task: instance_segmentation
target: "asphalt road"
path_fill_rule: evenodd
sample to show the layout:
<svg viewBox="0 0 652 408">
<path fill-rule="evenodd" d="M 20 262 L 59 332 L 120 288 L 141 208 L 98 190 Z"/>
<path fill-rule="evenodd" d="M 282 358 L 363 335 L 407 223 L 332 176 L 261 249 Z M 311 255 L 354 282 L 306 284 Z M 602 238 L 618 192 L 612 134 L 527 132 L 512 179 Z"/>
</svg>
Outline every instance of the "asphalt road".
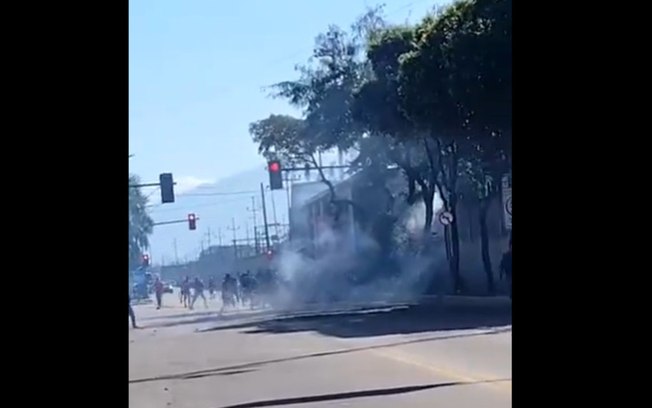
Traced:
<svg viewBox="0 0 652 408">
<path fill-rule="evenodd" d="M 152 304 L 134 306 L 141 328 L 129 332 L 129 401 L 132 408 L 161 407 L 256 407 L 279 406 L 315 407 L 334 406 L 367 407 L 511 407 L 511 311 L 508 305 L 461 307 L 445 310 L 432 307 L 379 307 L 364 311 L 345 312 L 346 307 L 333 308 L 329 313 L 278 313 L 267 311 L 233 311 L 218 316 L 219 301 L 210 301 L 207 310 L 200 303 L 193 312 L 180 307 L 177 296 L 167 295 L 167 307 L 157 311 Z"/>
</svg>

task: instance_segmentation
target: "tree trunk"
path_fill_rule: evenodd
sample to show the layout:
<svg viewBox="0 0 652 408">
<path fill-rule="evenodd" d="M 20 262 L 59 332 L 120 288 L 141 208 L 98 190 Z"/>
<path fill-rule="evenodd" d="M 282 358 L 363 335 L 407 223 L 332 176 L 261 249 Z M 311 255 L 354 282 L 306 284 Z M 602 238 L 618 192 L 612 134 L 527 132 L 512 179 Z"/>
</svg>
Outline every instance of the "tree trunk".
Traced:
<svg viewBox="0 0 652 408">
<path fill-rule="evenodd" d="M 457 218 L 456 206 L 457 202 L 456 198 L 451 197 L 449 210 L 453 217 L 453 221 L 450 226 L 451 236 L 451 257 L 450 261 L 451 271 L 453 277 L 454 289 L 455 293 L 459 293 L 465 291 L 464 283 L 460 271 L 460 261 L 459 232 Z"/>
<path fill-rule="evenodd" d="M 434 216 L 434 207 L 433 203 L 434 195 L 434 188 L 430 188 L 423 192 L 423 199 L 425 207 L 425 217 L 424 232 L 426 235 L 426 240 L 432 229 L 432 224 Z"/>
<path fill-rule="evenodd" d="M 487 217 L 490 201 L 489 199 L 480 200 L 479 213 L 480 234 L 481 240 L 481 253 L 484 270 L 487 277 L 487 289 L 489 294 L 495 294 L 495 286 L 490 253 L 489 248 L 489 238 L 487 222 Z"/>
<path fill-rule="evenodd" d="M 451 259 L 456 293 L 464 292 L 466 290 L 464 282 L 460 272 L 460 258 L 459 235 L 457 209 L 458 196 L 457 191 L 458 165 L 457 146 L 453 143 L 451 147 L 450 167 L 448 183 L 450 211 L 453 217 L 453 221 L 451 224 L 451 244 L 452 254 Z"/>
<path fill-rule="evenodd" d="M 410 206 L 414 203 L 414 199 L 416 187 L 416 181 L 414 177 L 412 175 L 410 171 L 404 170 L 405 173 L 407 178 L 408 188 L 407 202 Z"/>
</svg>

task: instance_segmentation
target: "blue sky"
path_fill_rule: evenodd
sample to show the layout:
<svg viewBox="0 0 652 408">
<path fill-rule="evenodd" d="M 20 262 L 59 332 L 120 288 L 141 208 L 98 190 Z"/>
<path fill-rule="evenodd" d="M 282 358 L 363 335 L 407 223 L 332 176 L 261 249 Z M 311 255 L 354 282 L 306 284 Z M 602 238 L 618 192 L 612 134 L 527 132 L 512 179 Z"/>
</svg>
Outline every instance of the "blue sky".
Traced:
<svg viewBox="0 0 652 408">
<path fill-rule="evenodd" d="M 201 182 L 213 182 L 265 164 L 248 135 L 248 123 L 267 117 L 270 113 L 297 114 L 285 101 L 269 99 L 260 88 L 278 81 L 295 78 L 294 65 L 305 62 L 310 54 L 315 36 L 333 23 L 347 28 L 367 7 L 379 4 L 373 1 L 353 0 L 129 0 L 129 150 L 134 156 L 130 161 L 130 170 L 142 177 L 144 181 L 156 181 L 160 172 L 173 172 L 179 193 Z M 394 22 L 416 21 L 441 0 L 385 0 L 387 19 Z"/>
</svg>

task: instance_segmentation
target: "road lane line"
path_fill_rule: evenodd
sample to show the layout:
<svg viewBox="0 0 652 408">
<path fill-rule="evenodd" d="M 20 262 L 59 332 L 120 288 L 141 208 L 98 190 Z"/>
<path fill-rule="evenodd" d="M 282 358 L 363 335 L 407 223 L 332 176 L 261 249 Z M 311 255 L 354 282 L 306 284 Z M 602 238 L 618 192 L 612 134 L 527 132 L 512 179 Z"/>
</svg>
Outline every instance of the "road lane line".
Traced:
<svg viewBox="0 0 652 408">
<path fill-rule="evenodd" d="M 415 356 L 395 349 L 374 349 L 368 351 L 374 354 L 381 357 L 405 364 L 420 368 L 426 371 L 451 379 L 459 381 L 472 383 L 486 381 L 495 381 L 497 382 L 488 382 L 483 384 L 503 393 L 508 392 L 511 397 L 512 387 L 512 382 L 510 378 L 508 381 L 496 381 L 501 380 L 491 376 L 470 376 L 448 367 L 444 368 L 435 366 L 431 364 L 425 363 Z"/>
</svg>

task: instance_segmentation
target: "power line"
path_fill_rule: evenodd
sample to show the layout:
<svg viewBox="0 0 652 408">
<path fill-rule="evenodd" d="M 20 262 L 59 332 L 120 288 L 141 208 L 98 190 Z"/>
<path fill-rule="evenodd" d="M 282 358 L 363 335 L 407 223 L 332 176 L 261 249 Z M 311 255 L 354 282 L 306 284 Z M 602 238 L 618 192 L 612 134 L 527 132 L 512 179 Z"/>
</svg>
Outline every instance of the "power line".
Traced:
<svg viewBox="0 0 652 408">
<path fill-rule="evenodd" d="M 248 199 L 248 197 L 242 197 L 234 200 L 212 201 L 207 203 L 195 204 L 189 204 L 181 206 L 169 207 L 171 208 L 160 207 L 160 204 L 153 208 L 150 208 L 150 212 L 154 214 L 166 213 L 169 212 L 187 210 L 193 210 L 197 208 L 204 208 L 227 204 L 242 202 Z"/>
<path fill-rule="evenodd" d="M 206 196 L 204 197 L 225 196 L 233 195 L 254 194 L 257 192 L 255 191 L 244 191 L 242 192 L 227 192 L 205 193 L 200 193 L 194 194 L 190 193 L 182 194 L 177 195 L 177 197 L 184 197 L 188 196 L 195 197 L 201 197 Z M 150 204 L 145 207 L 151 209 L 156 209 L 160 207 L 163 203 L 158 203 L 154 204 Z M 214 202 L 217 203 L 222 203 L 233 202 L 241 200 L 246 198 L 240 198 L 236 200 Z M 179 207 L 175 206 L 174 208 L 171 208 L 168 210 L 181 209 L 184 207 Z M 192 207 L 196 207 L 195 205 L 191 205 Z"/>
<path fill-rule="evenodd" d="M 216 196 L 235 195 L 239 195 L 246 194 L 250 195 L 256 193 L 256 191 L 238 191 L 236 192 L 224 192 L 202 193 L 185 193 L 177 195 L 179 196 Z"/>
</svg>

